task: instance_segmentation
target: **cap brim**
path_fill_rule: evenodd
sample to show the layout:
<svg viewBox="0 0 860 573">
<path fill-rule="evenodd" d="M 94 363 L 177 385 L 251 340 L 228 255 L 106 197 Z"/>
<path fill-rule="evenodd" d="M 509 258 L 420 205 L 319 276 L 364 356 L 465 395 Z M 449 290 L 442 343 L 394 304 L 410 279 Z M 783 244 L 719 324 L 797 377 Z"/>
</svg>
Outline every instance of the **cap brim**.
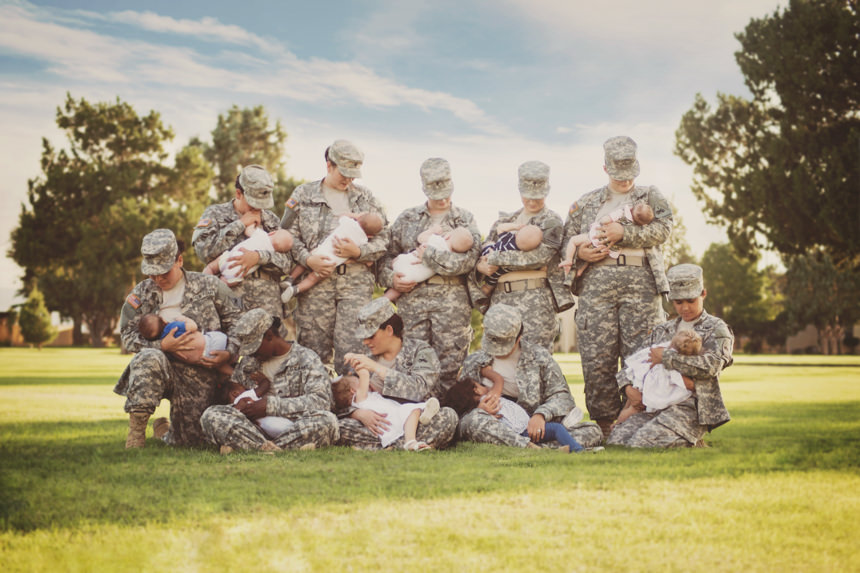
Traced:
<svg viewBox="0 0 860 573">
<path fill-rule="evenodd" d="M 669 297 L 670 300 L 674 300 L 691 299 L 697 298 L 701 295 L 702 291 L 695 289 L 677 289 L 673 291 L 670 290 Z"/>
<path fill-rule="evenodd" d="M 337 165 L 338 171 L 345 177 L 355 179 L 361 178 L 362 176 L 360 168 L 348 168 Z"/>
<path fill-rule="evenodd" d="M 637 159 L 629 169 L 614 169 L 607 166 L 607 173 L 613 179 L 619 181 L 626 181 L 635 179 L 640 174 L 640 166 Z"/>
<path fill-rule="evenodd" d="M 491 340 L 486 334 L 482 337 L 481 348 L 491 356 L 504 356 L 510 353 L 516 342 L 516 337 L 508 339 L 501 339 Z"/>
<path fill-rule="evenodd" d="M 258 199 L 253 197 L 246 193 L 245 196 L 246 201 L 252 208 L 257 209 L 272 209 L 274 206 L 274 200 L 271 194 L 265 199 Z"/>
<path fill-rule="evenodd" d="M 358 338 L 362 340 L 372 337 L 380 328 L 377 326 L 363 326 L 359 325 L 355 331 Z"/>
<path fill-rule="evenodd" d="M 141 263 L 141 271 L 143 275 L 151 276 L 152 275 L 161 275 L 167 273 L 172 267 L 174 263 L 166 263 L 163 265 L 148 263 L 144 260 Z"/>
</svg>

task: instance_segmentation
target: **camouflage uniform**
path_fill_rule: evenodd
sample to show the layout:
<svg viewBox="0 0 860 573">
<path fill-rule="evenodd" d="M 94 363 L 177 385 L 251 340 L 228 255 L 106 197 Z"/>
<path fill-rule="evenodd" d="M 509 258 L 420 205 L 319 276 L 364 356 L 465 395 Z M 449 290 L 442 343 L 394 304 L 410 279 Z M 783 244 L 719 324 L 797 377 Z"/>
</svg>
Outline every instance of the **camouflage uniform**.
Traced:
<svg viewBox="0 0 860 573">
<path fill-rule="evenodd" d="M 469 229 L 473 237 L 473 246 L 465 253 L 446 252 L 428 245 L 421 262 L 438 274 L 427 281 L 418 283 L 412 291 L 401 295 L 397 302 L 398 311 L 404 322 L 406 336 L 423 340 L 430 344 L 438 356 L 441 364 L 440 380 L 449 386 L 454 382 L 468 351 L 472 336 L 470 299 L 466 285 L 466 277 L 474 268 L 480 248 L 480 234 L 470 212 L 452 205 L 440 224 L 446 230 L 462 227 Z M 391 228 L 388 251 L 379 261 L 379 283 L 386 288 L 393 287 L 392 261 L 400 254 L 410 252 L 418 246 L 418 236 L 432 225 L 427 204 L 405 210 L 398 216 Z M 431 191 L 424 189 L 431 199 L 436 198 Z M 441 393 L 447 389 L 445 385 L 438 387 Z M 440 198 L 451 196 L 449 191 Z"/>
<path fill-rule="evenodd" d="M 576 405 L 561 369 L 547 350 L 523 339 L 520 343 L 521 355 L 517 364 L 517 384 L 520 397 L 515 401 L 527 411 L 529 415 L 543 414 L 547 422 L 560 422 Z M 524 448 L 530 443 L 529 438 L 515 433 L 510 427 L 482 409 L 476 408 L 464 416 L 459 422 L 459 436 L 465 440 Z M 494 358 L 484 350 L 478 350 L 467 357 L 460 377 L 481 380 L 480 370 L 485 366 L 492 365 Z M 580 423 L 570 430 L 571 435 L 586 448 L 599 445 L 603 437 L 599 428 L 594 423 Z"/>
<path fill-rule="evenodd" d="M 288 418 L 295 424 L 281 435 L 270 440 L 283 449 L 298 449 L 313 444 L 314 448 L 334 444 L 338 436 L 337 418 L 330 411 L 332 400 L 330 378 L 319 358 L 313 351 L 294 343 L 288 353 L 288 358 L 279 368 L 272 381 L 271 389 L 267 396 L 266 415 Z M 258 450 L 269 439 L 260 429 L 240 411 L 231 405 L 214 405 L 206 409 L 201 419 L 201 424 L 206 437 L 213 444 L 244 450 Z M 256 361 L 248 362 L 257 365 Z"/>
<path fill-rule="evenodd" d="M 292 259 L 289 253 L 282 253 L 275 251 L 256 251 L 260 256 L 258 269 L 231 288 L 241 300 L 244 309 L 263 308 L 275 316 L 283 316 L 283 308 L 280 296 L 281 292 L 279 282 L 282 275 L 288 274 L 292 265 Z M 198 222 L 192 237 L 192 244 L 198 256 L 206 264 L 246 239 L 244 226 L 240 219 L 241 215 L 237 212 L 231 202 L 209 206 L 204 212 Z M 280 229 L 280 222 L 276 215 L 268 210 L 261 210 L 261 229 L 269 232 Z"/>
<path fill-rule="evenodd" d="M 606 443 L 634 447 L 658 447 L 691 446 L 703 437 L 705 433 L 729 421 L 730 416 L 723 402 L 719 385 L 719 373 L 732 364 L 733 335 L 727 324 L 720 319 L 704 312 L 695 322 L 693 328 L 703 338 L 702 353 L 698 355 L 686 356 L 669 347 L 664 351 L 662 361 L 666 369 L 675 370 L 692 379 L 695 387 L 694 395 L 683 402 L 656 412 L 644 412 L 636 414 L 614 428 Z M 681 321 L 680 317 L 655 327 L 646 343 L 649 346 L 670 341 L 676 332 Z M 623 375 L 627 371 L 620 371 L 618 377 L 618 387 L 622 389 L 633 381 Z"/>
<path fill-rule="evenodd" d="M 416 339 L 405 338 L 393 365 L 383 382 L 383 387 L 378 393 L 402 403 L 426 401 L 433 393 L 438 393 L 437 386 L 440 364 L 433 349 L 426 342 Z M 456 413 L 450 408 L 444 407 L 431 420 L 429 424 L 419 424 L 416 436 L 416 440 L 423 441 L 437 449 L 446 447 L 454 438 L 458 419 Z M 340 435 L 340 444 L 366 449 L 382 449 L 379 437 L 366 428 L 360 421 L 346 416 L 339 419 Z M 391 445 L 398 449 L 402 447 L 404 438 L 402 436 Z"/>
<path fill-rule="evenodd" d="M 359 308 L 371 300 L 375 281 L 371 264 L 384 254 L 388 241 L 388 228 L 383 207 L 366 188 L 351 183 L 348 189 L 349 210 L 353 213 L 372 212 L 382 217 L 385 224 L 383 230 L 361 246 L 357 263 L 339 265 L 330 277 L 298 295 L 295 315 L 298 343 L 315 351 L 325 363 L 332 363 L 338 373 L 345 371 L 343 356 L 350 352 L 363 353 L 362 340 L 356 337 L 353 329 Z M 287 202 L 281 226 L 290 231 L 294 238 L 292 254 L 297 263 L 307 268 L 307 260 L 311 253 L 337 226 L 338 220 L 325 200 L 322 190 L 322 180 L 300 185 Z"/>
<path fill-rule="evenodd" d="M 507 272 L 546 269 L 546 279 L 531 279 L 543 283 L 536 286 L 520 281 L 507 282 L 501 277 L 493 292 L 488 306 L 503 304 L 514 306 L 521 311 L 524 327 L 523 339 L 539 345 L 551 352 L 558 329 L 556 313 L 571 307 L 575 303 L 568 289 L 563 284 L 564 275 L 558 267 L 563 230 L 562 219 L 553 211 L 545 207 L 525 223 L 539 227 L 543 234 L 542 243 L 534 250 L 525 252 L 516 250 L 491 253 L 487 258 L 488 264 L 500 267 Z M 520 196 L 526 199 L 543 199 L 549 194 L 549 166 L 537 161 L 529 161 L 520 165 L 518 171 Z M 493 225 L 484 245 L 495 243 L 499 238 L 498 225 L 517 221 L 524 209 L 520 209 L 510 214 L 499 212 L 499 218 Z M 479 283 L 482 276 L 476 271 L 475 277 Z M 527 287 L 522 290 L 523 283 Z"/>
<path fill-rule="evenodd" d="M 672 211 L 668 203 L 656 187 L 636 186 L 628 192 L 632 204 L 647 203 L 654 211 L 654 220 L 645 226 L 625 225 L 619 247 L 644 248 L 645 260 L 641 266 L 623 265 L 624 259 L 612 260 L 614 264 L 590 264 L 583 275 L 576 280 L 574 291 L 579 297 L 575 320 L 585 383 L 586 406 L 592 419 L 610 421 L 616 419 L 622 404 L 615 380 L 620 358 L 631 354 L 642 346 L 650 329 L 665 318 L 658 295 L 669 291 L 660 247 L 670 236 L 673 225 Z M 584 195 L 571 206 L 565 225 L 563 242 L 565 246 L 572 236 L 588 231 L 603 204 L 609 199 L 610 191 L 608 185 Z M 635 143 L 628 138 L 612 138 L 605 143 L 607 168 L 612 178 L 631 181 L 640 171 L 635 155 Z M 574 257 L 573 274 L 582 261 Z M 621 151 L 612 147 L 621 144 Z"/>
<path fill-rule="evenodd" d="M 151 416 L 163 398 L 170 400 L 170 429 L 164 439 L 168 444 L 188 446 L 204 445 L 205 440 L 200 424 L 200 415 L 214 401 L 217 373 L 211 369 L 174 360 L 161 351 L 161 340 L 150 341 L 143 338 L 138 331 L 139 319 L 145 314 L 158 312 L 162 301 L 162 291 L 150 278 L 136 285 L 126 300 L 121 311 L 120 330 L 123 345 L 128 351 L 136 352 L 113 391 L 127 397 L 124 408 L 127 413 L 143 412 Z M 195 321 L 201 331 L 218 330 L 227 333 L 241 313 L 239 301 L 225 284 L 216 277 L 199 273 L 183 271 L 186 284 L 181 306 L 182 314 Z M 237 343 L 231 336 L 228 340 L 228 349 L 233 357 L 237 355 Z"/>
</svg>

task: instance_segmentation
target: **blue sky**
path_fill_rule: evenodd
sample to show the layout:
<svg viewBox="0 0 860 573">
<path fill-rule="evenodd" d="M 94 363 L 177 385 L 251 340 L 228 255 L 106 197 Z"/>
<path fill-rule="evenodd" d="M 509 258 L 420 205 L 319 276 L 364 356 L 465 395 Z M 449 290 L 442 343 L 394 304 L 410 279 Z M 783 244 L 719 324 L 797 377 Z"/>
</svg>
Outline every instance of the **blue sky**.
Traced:
<svg viewBox="0 0 860 573">
<path fill-rule="evenodd" d="M 552 166 L 549 206 L 564 216 L 571 201 L 606 182 L 602 167 L 602 142 L 613 135 L 628 134 L 639 142 L 642 170 L 638 183 L 656 185 L 677 205 L 697 256 L 712 242 L 725 239 L 721 230 L 707 226 L 689 188 L 691 172 L 672 152 L 675 129 L 698 91 L 713 102 L 717 92 L 748 95 L 732 55 L 740 46 L 734 37 L 751 19 L 766 16 L 786 3 L 773 0 L 678 0 L 585 2 L 580 0 L 340 1 L 72 1 L 0 1 L 0 150 L 5 174 L 0 185 L 0 245 L 5 254 L 30 178 L 38 176 L 42 136 L 64 145 L 53 119 L 67 92 L 92 101 L 125 100 L 143 115 L 153 108 L 176 133 L 171 149 L 175 151 L 195 135 L 207 140 L 219 114 L 234 104 L 244 107 L 262 104 L 288 131 L 287 174 L 311 180 L 324 174 L 322 150 L 336 138 L 352 139 L 366 154 L 363 182 L 384 202 L 391 220 L 405 208 L 424 201 L 417 170 L 424 159 L 438 155 L 451 161 L 455 184 L 454 203 L 473 211 L 484 234 L 500 212 L 519 208 L 516 174 L 519 163 L 537 158 Z M 21 272 L 9 259 L 0 259 L 0 310 L 9 306 Z"/>
</svg>

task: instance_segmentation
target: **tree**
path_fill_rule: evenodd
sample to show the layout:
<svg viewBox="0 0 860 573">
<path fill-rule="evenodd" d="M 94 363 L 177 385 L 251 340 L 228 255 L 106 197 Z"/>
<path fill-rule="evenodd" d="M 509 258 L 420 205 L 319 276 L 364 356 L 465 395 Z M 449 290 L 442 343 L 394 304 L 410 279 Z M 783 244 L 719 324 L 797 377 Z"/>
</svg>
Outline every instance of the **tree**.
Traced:
<svg viewBox="0 0 860 573">
<path fill-rule="evenodd" d="M 845 328 L 854 324 L 860 317 L 860 302 L 857 295 L 860 289 L 857 273 L 850 270 L 839 269 L 827 253 L 821 251 L 790 257 L 785 276 L 785 304 L 789 327 L 794 333 L 810 324 L 814 325 L 818 333 L 819 343 L 819 350 L 827 354 L 842 352 L 842 341 L 846 336 Z"/>
<path fill-rule="evenodd" d="M 692 253 L 690 246 L 687 240 L 687 232 L 686 227 L 681 217 L 673 205 L 674 219 L 674 224 L 672 233 L 669 238 L 662 246 L 665 267 L 666 269 L 678 264 L 695 262 L 695 258 Z"/>
<path fill-rule="evenodd" d="M 769 270 L 758 270 L 756 262 L 738 256 L 730 244 L 711 244 L 702 257 L 701 266 L 704 273 L 707 296 L 705 305 L 709 312 L 725 320 L 732 328 L 737 335 L 737 342 L 743 336 L 751 339 L 750 349 L 758 350 L 768 333 L 768 329 L 779 313 L 780 305 L 770 278 Z"/>
<path fill-rule="evenodd" d="M 43 344 L 51 342 L 57 335 L 57 329 L 52 326 L 51 316 L 45 304 L 44 296 L 37 288 L 33 288 L 30 293 L 26 302 L 21 306 L 18 318 L 18 322 L 22 336 L 27 343 L 35 344 L 40 351 Z"/>
<path fill-rule="evenodd" d="M 217 201 L 226 202 L 235 196 L 235 180 L 242 167 L 253 164 L 263 165 L 272 176 L 275 182 L 274 199 L 276 212 L 281 208 L 299 182 L 286 177 L 284 147 L 287 136 L 279 120 L 270 128 L 268 115 L 262 105 L 241 109 L 235 105 L 225 114 L 219 114 L 217 124 L 212 133 L 212 145 L 206 145 L 197 140 L 192 140 L 192 144 L 200 146 L 204 149 L 205 157 L 210 161 L 216 172 L 214 183 Z"/>
<path fill-rule="evenodd" d="M 163 125 L 157 111 L 140 117 L 129 104 L 123 102 L 91 104 L 84 99 L 76 100 L 67 94 L 65 105 L 57 110 L 56 123 L 66 134 L 69 149 L 57 150 L 44 138 L 41 163 L 42 175 L 29 181 L 28 205 L 22 205 L 18 228 L 12 231 L 10 255 L 25 271 L 25 290 L 37 285 L 44 294 L 47 306 L 74 320 L 79 332 L 81 322 L 88 326 L 92 346 L 102 346 L 104 337 L 113 332 L 125 294 L 139 280 L 140 242 L 143 235 L 159 226 L 173 228 L 179 236 L 190 237 L 192 224 L 200 214 L 212 173 L 199 151 L 189 147 L 178 153 L 175 169 L 167 166 L 164 144 L 174 137 L 171 129 Z"/>
<path fill-rule="evenodd" d="M 694 169 L 693 192 L 704 205 L 709 221 L 728 226 L 728 234 L 739 254 L 748 255 L 765 246 L 786 255 L 799 255 L 816 246 L 829 254 L 837 266 L 857 267 L 860 260 L 860 205 L 858 155 L 860 148 L 860 14 L 855 0 L 790 0 L 788 8 L 760 19 L 753 19 L 742 33 L 736 35 L 742 47 L 735 55 L 753 99 L 718 94 L 715 110 L 698 94 L 692 108 L 684 115 L 676 134 L 675 153 Z"/>
</svg>

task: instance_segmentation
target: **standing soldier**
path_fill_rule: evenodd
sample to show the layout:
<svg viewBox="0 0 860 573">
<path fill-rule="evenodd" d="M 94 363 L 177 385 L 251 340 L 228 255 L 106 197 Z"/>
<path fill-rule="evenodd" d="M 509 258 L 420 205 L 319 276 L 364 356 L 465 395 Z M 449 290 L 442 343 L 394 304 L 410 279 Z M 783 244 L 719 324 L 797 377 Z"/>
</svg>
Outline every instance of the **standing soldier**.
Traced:
<svg viewBox="0 0 860 573">
<path fill-rule="evenodd" d="M 324 363 L 332 364 L 338 373 L 346 372 L 343 357 L 350 352 L 362 352 L 362 339 L 355 334 L 358 310 L 371 300 L 375 283 L 373 265 L 385 252 L 388 241 L 388 227 L 383 207 L 367 188 L 354 183 L 354 178 L 360 178 L 364 155 L 350 141 L 338 140 L 325 150 L 326 178 L 299 186 L 286 203 L 280 226 L 290 231 L 294 239 L 292 254 L 297 263 L 324 279 L 312 288 L 298 295 L 295 315 L 298 342 L 316 352 Z M 373 212 L 383 218 L 384 228 L 361 247 L 349 239 L 335 240 L 334 249 L 336 256 L 348 259 L 346 263 L 336 266 L 326 257 L 311 253 L 337 227 L 339 216 Z"/>
<path fill-rule="evenodd" d="M 427 201 L 400 214 L 392 226 L 388 251 L 380 261 L 379 270 L 380 284 L 403 293 L 398 300 L 398 312 L 403 318 L 406 337 L 423 340 L 434 349 L 441 363 L 439 392 L 443 393 L 456 379 L 468 351 L 471 339 L 471 307 L 466 285 L 467 275 L 474 269 L 480 246 L 480 235 L 471 213 L 452 204 L 451 197 L 454 189 L 449 162 L 438 157 L 425 160 L 420 169 L 422 185 Z M 441 234 L 457 228 L 467 228 L 472 235 L 474 244 L 465 254 L 428 246 L 420 249 L 418 235 L 436 226 Z M 437 274 L 418 284 L 404 279 L 403 275 L 392 270 L 392 262 L 399 255 L 417 249 L 421 253 L 421 262 Z"/>
<path fill-rule="evenodd" d="M 574 303 L 569 291 L 563 287 L 563 275 L 558 268 L 559 252 L 562 244 L 563 226 L 561 217 L 545 206 L 545 199 L 550 190 L 549 180 L 550 166 L 538 161 L 530 161 L 520 165 L 518 170 L 520 194 L 523 208 L 509 214 L 500 212 L 499 218 L 493 225 L 484 245 L 495 243 L 501 233 L 498 226 L 523 225 L 533 225 L 539 227 L 543 234 L 541 244 L 532 251 L 514 250 L 493 252 L 480 258 L 476 268 L 481 275 L 488 278 L 501 268 L 505 272 L 500 276 L 489 301 L 490 307 L 497 304 L 510 305 L 518 309 L 523 317 L 523 339 L 551 351 L 558 328 L 555 314 L 571 307 Z"/>
<path fill-rule="evenodd" d="M 620 359 L 631 354 L 642 346 L 651 328 L 662 321 L 664 316 L 659 295 L 669 291 L 660 246 L 671 236 L 673 217 L 668 203 L 656 187 L 633 185 L 639 173 L 636 144 L 630 137 L 613 137 L 605 142 L 605 171 L 609 178 L 608 184 L 583 196 L 571 206 L 565 226 L 565 240 L 580 233 L 589 232 L 593 223 L 598 222 L 607 214 L 621 207 L 648 204 L 654 212 L 654 219 L 646 225 L 623 225 L 615 221 L 596 228 L 605 243 L 597 248 L 590 243 L 578 248 L 574 256 L 572 274 L 585 262 L 590 263 L 582 276 L 575 279 L 574 293 L 579 295 L 579 305 L 575 317 L 585 385 L 586 405 L 590 415 L 607 435 L 622 406 L 616 380 Z M 618 258 L 608 257 L 609 245 L 620 247 Z"/>
<path fill-rule="evenodd" d="M 261 165 L 248 165 L 242 169 L 236 180 L 235 198 L 228 202 L 212 205 L 205 210 L 197 224 L 192 237 L 192 243 L 198 256 L 204 263 L 208 263 L 247 238 L 246 232 L 256 227 L 268 232 L 274 231 L 280 228 L 278 217 L 270 210 L 273 206 L 273 182 L 268 172 Z M 231 288 L 241 300 L 244 309 L 263 308 L 273 315 L 283 316 L 283 308 L 280 296 L 280 278 L 290 272 L 292 260 L 289 254 L 270 250 L 247 251 L 240 257 L 235 257 L 235 262 L 241 266 L 244 273 L 257 265 L 257 270 L 244 276 L 244 280 Z"/>
<path fill-rule="evenodd" d="M 333 444 L 338 438 L 338 420 L 330 410 L 332 399 L 330 378 L 318 356 L 310 350 L 282 338 L 279 333 L 281 319 L 268 313 L 263 309 L 252 309 L 239 319 L 233 332 L 240 345 L 239 352 L 241 357 L 252 357 L 256 360 L 240 361 L 240 367 L 247 362 L 252 370 L 270 380 L 271 386 L 270 392 L 256 401 L 247 398 L 235 405 L 213 405 L 203 413 L 201 423 L 208 440 L 221 447 L 221 453 L 228 453 L 234 449 L 247 450 L 279 451 L 286 449 L 313 449 Z M 254 421 L 267 416 L 274 416 L 288 419 L 293 423 L 287 430 L 270 441 Z M 245 368 L 244 379 L 252 378 Z"/>
<path fill-rule="evenodd" d="M 169 427 L 162 418 L 155 421 L 155 433 L 170 445 L 197 446 L 205 444 L 200 422 L 201 413 L 214 402 L 217 373 L 213 368 L 235 356 L 239 347 L 234 338 L 228 338 L 228 351 L 222 351 L 216 359 L 203 359 L 199 365 L 181 362 L 173 353 L 193 347 L 191 332 L 178 337 L 169 335 L 160 340 L 146 340 L 138 331 L 138 323 L 143 315 L 156 312 L 166 323 L 183 316 L 194 320 L 201 331 L 228 331 L 240 315 L 239 302 L 227 286 L 216 277 L 183 270 L 182 246 L 169 229 L 157 229 L 144 237 L 141 249 L 143 257 L 141 268 L 143 274 L 149 277 L 136 285 L 125 301 L 121 312 L 120 329 L 123 346 L 128 350 L 136 353 L 114 389 L 115 393 L 128 397 L 124 407 L 130 418 L 126 448 L 143 448 L 147 421 L 164 397 L 171 402 Z"/>
</svg>

